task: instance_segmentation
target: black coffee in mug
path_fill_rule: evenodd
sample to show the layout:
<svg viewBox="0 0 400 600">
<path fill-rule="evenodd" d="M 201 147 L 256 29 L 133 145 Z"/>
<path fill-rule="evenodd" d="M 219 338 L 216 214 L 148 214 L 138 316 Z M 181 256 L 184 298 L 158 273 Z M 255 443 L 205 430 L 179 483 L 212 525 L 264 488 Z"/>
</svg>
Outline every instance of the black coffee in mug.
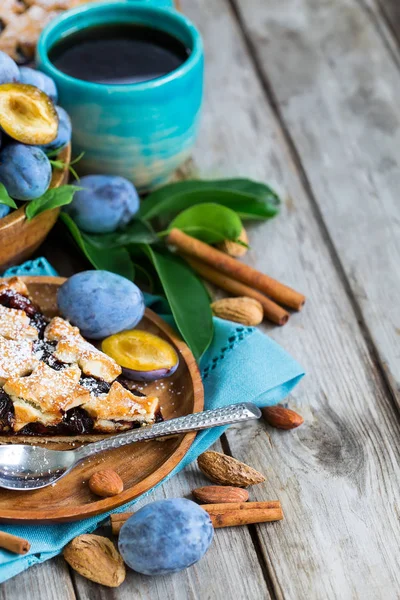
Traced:
<svg viewBox="0 0 400 600">
<path fill-rule="evenodd" d="M 103 84 L 132 84 L 151 80 L 167 74 L 173 71 L 186 61 L 190 54 L 190 50 L 179 40 L 172 35 L 161 30 L 141 24 L 124 24 L 120 23 L 96 26 L 78 31 L 64 37 L 51 48 L 48 54 L 50 60 L 58 70 L 77 79 Z"/>
</svg>

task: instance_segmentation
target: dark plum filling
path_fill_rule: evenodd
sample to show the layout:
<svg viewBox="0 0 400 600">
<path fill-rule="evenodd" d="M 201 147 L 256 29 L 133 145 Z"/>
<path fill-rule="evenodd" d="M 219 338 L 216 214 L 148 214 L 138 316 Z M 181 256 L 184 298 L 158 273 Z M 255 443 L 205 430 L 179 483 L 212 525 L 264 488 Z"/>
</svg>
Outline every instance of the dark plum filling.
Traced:
<svg viewBox="0 0 400 600">
<path fill-rule="evenodd" d="M 15 309 L 24 310 L 29 317 L 33 317 L 36 313 L 40 313 L 39 308 L 28 298 L 18 293 L 11 289 L 7 289 L 0 293 L 0 304 L 6 307 Z"/>
<path fill-rule="evenodd" d="M 48 426 L 38 423 L 32 423 L 27 425 L 17 433 L 21 435 L 80 435 L 90 433 L 93 431 L 93 420 L 84 409 L 77 407 L 70 410 L 65 414 L 62 422 L 56 426 Z"/>
<path fill-rule="evenodd" d="M 103 380 L 100 380 L 90 376 L 82 375 L 79 383 L 95 396 L 102 394 L 106 394 L 110 391 L 111 385 Z"/>
<path fill-rule="evenodd" d="M 53 355 L 53 353 L 57 345 L 57 342 L 39 340 L 34 341 L 33 349 L 40 360 L 55 370 L 58 371 L 62 370 L 66 365 L 57 360 Z"/>
<path fill-rule="evenodd" d="M 30 320 L 30 324 L 37 329 L 38 333 L 39 339 L 43 339 L 45 329 L 50 320 L 41 313 L 37 312 L 32 316 Z"/>
<path fill-rule="evenodd" d="M 158 409 L 155 413 L 155 423 L 163 422 L 164 420 L 163 416 L 162 415 L 161 411 L 158 407 Z"/>
<path fill-rule="evenodd" d="M 116 380 L 126 389 L 130 391 L 139 397 L 145 397 L 146 395 L 140 391 L 135 388 L 135 386 L 134 382 L 128 379 L 121 375 Z"/>
<path fill-rule="evenodd" d="M 37 305 L 36 305 L 28 298 L 11 289 L 7 289 L 0 293 L 0 304 L 8 308 L 23 310 L 30 318 L 30 324 L 37 329 L 40 340 L 43 339 L 45 329 L 50 320 L 44 315 L 40 311 Z"/>
<path fill-rule="evenodd" d="M 12 426 L 14 414 L 14 409 L 13 404 L 9 396 L 0 387 L 0 431 L 5 432 L 10 431 Z"/>
</svg>

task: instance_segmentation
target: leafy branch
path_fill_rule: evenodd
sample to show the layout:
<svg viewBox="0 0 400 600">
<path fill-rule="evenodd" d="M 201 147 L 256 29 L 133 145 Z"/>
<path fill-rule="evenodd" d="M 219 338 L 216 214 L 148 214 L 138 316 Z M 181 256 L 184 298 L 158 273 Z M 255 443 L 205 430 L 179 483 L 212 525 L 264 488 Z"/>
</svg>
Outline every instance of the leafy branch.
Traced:
<svg viewBox="0 0 400 600">
<path fill-rule="evenodd" d="M 129 224 L 113 233 L 99 234 L 88 234 L 79 230 L 75 222 L 65 212 L 60 216 L 78 246 L 94 268 L 112 271 L 132 280 L 136 277 L 158 283 L 169 303 L 177 328 L 197 359 L 206 351 L 213 338 L 213 323 L 209 295 L 203 283 L 186 263 L 172 252 L 162 241 L 172 228 L 177 228 L 209 244 L 230 240 L 241 243 L 239 239 L 242 229 L 242 219 L 265 220 L 273 217 L 279 212 L 280 198 L 268 185 L 246 179 L 232 179 L 212 181 L 186 181 L 167 185 L 150 194 L 142 203 L 139 213 Z"/>
</svg>

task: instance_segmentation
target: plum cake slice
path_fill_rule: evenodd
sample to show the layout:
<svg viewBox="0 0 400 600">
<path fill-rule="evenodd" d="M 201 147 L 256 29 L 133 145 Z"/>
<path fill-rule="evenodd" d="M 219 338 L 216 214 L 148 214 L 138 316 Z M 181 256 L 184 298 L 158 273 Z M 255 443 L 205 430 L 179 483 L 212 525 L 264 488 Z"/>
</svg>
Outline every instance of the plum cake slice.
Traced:
<svg viewBox="0 0 400 600">
<path fill-rule="evenodd" d="M 89 343 L 81 336 L 78 328 L 73 326 L 63 319 L 59 317 L 54 317 L 44 331 L 44 340 L 52 342 L 57 342 L 53 355 L 55 359 L 63 363 L 77 363 L 84 374 L 90 376 L 97 378 L 110 383 L 116 379 L 121 373 L 122 369 L 113 359 L 109 357 Z"/>
<path fill-rule="evenodd" d="M 28 424 L 38 422 L 45 426 L 55 426 L 61 423 L 64 415 L 67 411 L 83 404 L 89 400 L 90 394 L 88 390 L 79 384 L 81 374 L 78 365 L 69 366 L 60 371 L 56 371 L 44 363 L 39 363 L 30 375 L 23 377 L 14 377 L 7 380 L 3 387 L 4 392 L 11 398 L 14 408 L 14 431 L 19 431 Z"/>
<path fill-rule="evenodd" d="M 89 441 L 154 422 L 161 419 L 158 399 L 134 390 L 121 376 L 121 368 L 117 363 L 83 338 L 78 329 L 60 317 L 48 319 L 33 302 L 23 281 L 17 277 L 0 283 L 0 443 L 16 442 L 24 436 L 37 436 L 48 441 Z"/>
<path fill-rule="evenodd" d="M 158 398 L 140 395 L 136 395 L 134 391 L 129 391 L 118 382 L 116 381 L 112 383 L 109 393 L 96 396 L 91 395 L 90 400 L 82 406 L 86 411 L 94 420 L 94 430 L 96 430 L 112 432 L 131 429 L 133 424 L 153 423 L 158 407 Z"/>
</svg>

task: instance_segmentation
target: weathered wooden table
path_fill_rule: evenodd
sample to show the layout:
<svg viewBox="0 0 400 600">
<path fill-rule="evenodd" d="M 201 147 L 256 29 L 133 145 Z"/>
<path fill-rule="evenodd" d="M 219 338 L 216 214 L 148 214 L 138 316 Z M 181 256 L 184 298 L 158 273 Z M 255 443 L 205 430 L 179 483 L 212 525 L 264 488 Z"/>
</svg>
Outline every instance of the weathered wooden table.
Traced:
<svg viewBox="0 0 400 600">
<path fill-rule="evenodd" d="M 64 600 L 98 598 L 132 599 L 281 599 L 300 600 L 351 599 L 372 600 L 400 598 L 399 450 L 400 348 L 400 11 L 396 0 L 185 0 L 182 7 L 203 32 L 207 58 L 207 91 L 202 133 L 194 156 L 206 176 L 244 174 L 270 182 L 287 197 L 281 215 L 273 221 L 251 227 L 250 263 L 306 293 L 310 299 L 303 313 L 294 315 L 286 327 L 264 329 L 306 367 L 307 376 L 287 402 L 305 416 L 306 424 L 292 433 L 273 430 L 260 423 L 243 430 L 231 428 L 221 442 L 223 450 L 265 472 L 268 481 L 251 492 L 256 499 L 281 499 L 286 514 L 285 522 L 217 531 L 214 544 L 204 559 L 187 571 L 169 577 L 147 578 L 130 572 L 122 588 L 112 591 L 90 583 L 69 570 L 61 558 L 42 564 L 4 584 L 0 590 L 1 599 Z M 157 491 L 156 498 L 181 496 L 205 481 L 194 465 Z M 67 262 L 53 234 L 43 251 L 66 276 L 80 265 L 72 255 Z"/>
</svg>

